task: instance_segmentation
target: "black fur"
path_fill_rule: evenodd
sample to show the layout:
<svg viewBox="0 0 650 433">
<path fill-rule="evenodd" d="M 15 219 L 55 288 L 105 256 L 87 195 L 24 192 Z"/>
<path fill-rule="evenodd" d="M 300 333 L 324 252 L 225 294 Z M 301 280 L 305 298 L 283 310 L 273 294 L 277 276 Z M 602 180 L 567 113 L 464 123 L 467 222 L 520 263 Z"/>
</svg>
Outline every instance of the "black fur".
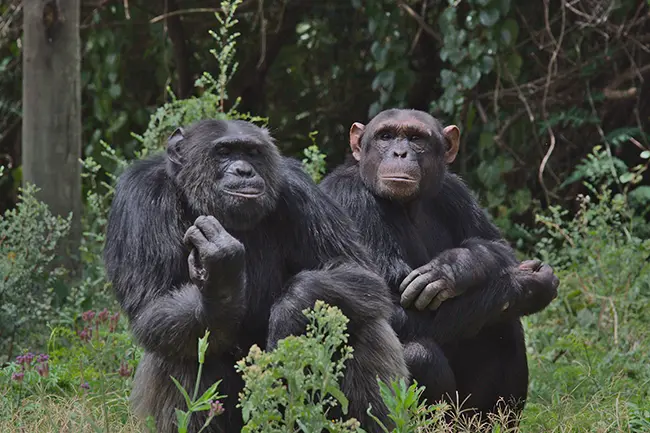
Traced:
<svg viewBox="0 0 650 433">
<path fill-rule="evenodd" d="M 356 222 L 364 242 L 373 255 L 376 264 L 392 290 L 395 307 L 393 325 L 405 347 L 405 355 L 413 378 L 427 387 L 425 395 L 431 402 L 458 391 L 460 403 L 470 396 L 464 406 L 477 409 L 482 414 L 493 411 L 500 397 L 508 400 L 515 411 L 522 410 L 527 395 L 528 373 L 523 332 L 519 317 L 542 310 L 556 295 L 557 280 L 545 264 L 543 279 L 532 269 L 520 269 L 512 251 L 461 179 L 448 172 L 442 159 L 445 143 L 439 123 L 425 113 L 403 110 L 390 110 L 375 117 L 385 121 L 413 116 L 428 123 L 432 132 L 429 150 L 422 145 L 410 161 L 416 161 L 422 174 L 417 196 L 411 199 L 390 200 L 390 190 L 378 187 L 377 172 L 381 157 L 391 152 L 389 143 L 377 144 L 378 123 L 375 119 L 365 128 L 361 142 L 360 162 L 351 158 L 324 179 L 319 187 L 341 205 Z M 415 269 L 422 274 L 430 272 L 429 282 L 438 278 L 460 293 L 445 301 L 434 311 L 399 307 L 400 292 L 409 280 L 404 280 Z M 403 141 L 398 165 L 408 164 Z M 540 263 L 530 266 L 537 269 Z"/>
<path fill-rule="evenodd" d="M 383 420 L 386 410 L 379 396 L 376 376 L 384 380 L 408 375 L 400 342 L 389 324 L 392 309 L 388 287 L 376 273 L 347 216 L 316 187 L 297 161 L 281 157 L 267 132 L 245 121 L 201 121 L 171 136 L 167 153 L 136 162 L 119 179 L 108 223 L 105 257 L 107 272 L 118 299 L 129 318 L 133 334 L 146 351 L 135 376 L 132 401 L 138 414 L 155 416 L 159 433 L 175 432 L 174 407 L 184 408 L 184 400 L 168 376 L 175 376 L 186 389 L 193 389 L 197 366 L 197 340 L 207 328 L 212 332 L 200 390 L 223 378 L 220 390 L 227 395 L 224 415 L 211 422 L 208 432 L 235 432 L 241 430 L 241 414 L 235 407 L 243 383 L 234 370 L 234 363 L 246 354 L 252 343 L 270 349 L 284 336 L 303 332 L 306 321 L 301 311 L 319 299 L 341 308 L 350 320 L 348 327 L 355 357 L 348 362 L 342 389 L 350 399 L 350 415 L 358 418 L 370 432 L 378 431 L 364 413 L 370 403 Z M 227 194 L 226 190 L 265 192 L 253 200 Z M 195 416 L 190 431 L 195 433 L 206 418 Z"/>
</svg>

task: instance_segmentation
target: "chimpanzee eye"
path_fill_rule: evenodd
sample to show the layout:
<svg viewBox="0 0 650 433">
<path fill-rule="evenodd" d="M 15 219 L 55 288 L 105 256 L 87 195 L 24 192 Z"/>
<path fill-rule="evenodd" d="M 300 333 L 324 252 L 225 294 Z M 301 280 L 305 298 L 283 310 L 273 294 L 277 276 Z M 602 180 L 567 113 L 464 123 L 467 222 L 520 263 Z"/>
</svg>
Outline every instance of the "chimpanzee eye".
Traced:
<svg viewBox="0 0 650 433">
<path fill-rule="evenodd" d="M 420 136 L 416 134 L 413 134 L 408 137 L 409 141 L 416 141 L 420 139 L 421 138 Z"/>
<path fill-rule="evenodd" d="M 231 153 L 231 149 L 225 146 L 221 146 L 217 148 L 217 154 L 222 156 L 226 156 L 230 154 Z"/>
<path fill-rule="evenodd" d="M 385 140 L 389 140 L 393 138 L 393 135 L 389 132 L 384 132 L 380 134 L 380 139 Z"/>
<path fill-rule="evenodd" d="M 256 156 L 260 154 L 260 150 L 258 148 L 254 147 L 248 149 L 247 152 L 249 156 Z"/>
</svg>

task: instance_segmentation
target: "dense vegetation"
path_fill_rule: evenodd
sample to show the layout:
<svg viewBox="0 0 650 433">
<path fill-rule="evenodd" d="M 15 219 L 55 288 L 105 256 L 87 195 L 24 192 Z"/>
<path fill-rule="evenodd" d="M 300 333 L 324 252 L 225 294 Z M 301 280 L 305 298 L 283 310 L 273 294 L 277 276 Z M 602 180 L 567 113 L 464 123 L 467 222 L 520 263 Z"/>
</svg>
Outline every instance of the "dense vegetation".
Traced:
<svg viewBox="0 0 650 433">
<path fill-rule="evenodd" d="M 270 125 L 283 152 L 301 158 L 316 181 L 345 155 L 347 126 L 389 106 L 422 108 L 460 126 L 464 140 L 455 170 L 465 177 L 522 257 L 539 257 L 553 265 L 561 279 L 560 295 L 545 312 L 525 319 L 531 372 L 530 397 L 520 426 L 523 432 L 650 432 L 650 241 L 648 167 L 650 160 L 650 8 L 647 1 L 516 1 L 504 0 L 432 1 L 225 1 L 220 9 L 209 1 L 166 1 L 82 2 L 84 166 L 83 275 L 72 280 L 54 261 L 57 244 L 69 229 L 70 219 L 52 215 L 29 184 L 21 190 L 20 120 L 21 116 L 21 1 L 0 4 L 0 186 L 4 215 L 0 221 L 0 396 L 0 431 L 143 431 L 130 414 L 127 399 L 133 373 L 141 352 L 133 343 L 106 282 L 101 257 L 105 221 L 115 176 L 133 159 L 159 149 L 163 139 L 176 125 L 207 117 L 242 117 Z M 272 354 L 254 348 L 238 365 L 248 385 L 241 396 L 197 395 L 187 389 L 188 407 L 180 408 L 179 418 L 201 409 L 219 417 L 223 398 L 239 398 L 247 418 L 247 431 L 315 431 L 327 424 L 331 432 L 359 431 L 354 422 L 327 423 L 326 407 L 346 403 L 336 384 L 323 379 L 337 377 L 347 356 L 345 319 L 337 310 L 320 305 L 309 313 L 313 328 L 307 336 L 288 339 Z M 416 404 L 417 388 L 386 384 L 383 394 L 399 425 L 397 432 L 449 431 L 441 419 L 442 407 Z M 331 398 L 312 402 L 305 391 L 316 388 Z M 294 387 L 280 389 L 273 385 L 292 374 Z M 291 407 L 278 419 L 271 419 L 279 406 Z M 307 364 L 313 376 L 295 375 Z M 457 424 L 456 431 L 472 430 Z"/>
</svg>

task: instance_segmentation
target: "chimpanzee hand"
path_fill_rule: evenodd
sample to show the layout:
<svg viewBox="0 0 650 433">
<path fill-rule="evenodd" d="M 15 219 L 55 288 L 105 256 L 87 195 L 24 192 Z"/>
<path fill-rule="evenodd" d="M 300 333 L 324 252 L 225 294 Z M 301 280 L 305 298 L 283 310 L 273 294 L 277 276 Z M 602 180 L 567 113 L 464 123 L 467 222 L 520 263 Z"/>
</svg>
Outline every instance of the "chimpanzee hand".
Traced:
<svg viewBox="0 0 650 433">
<path fill-rule="evenodd" d="M 444 300 L 458 296 L 460 293 L 456 290 L 454 273 L 451 266 L 436 258 L 427 264 L 412 271 L 402 282 L 400 286 L 401 298 L 401 304 L 405 309 L 414 304 L 418 310 L 423 310 L 428 308 L 434 310 L 438 308 Z"/>
<path fill-rule="evenodd" d="M 520 263 L 516 275 L 516 279 L 520 286 L 523 294 L 523 300 L 519 308 L 522 314 L 531 314 L 541 310 L 547 306 L 558 294 L 557 290 L 560 282 L 558 277 L 554 274 L 553 269 L 550 265 L 544 263 L 539 260 L 527 260 Z M 504 308 L 504 310 L 508 308 L 507 304 Z"/>
<path fill-rule="evenodd" d="M 191 250 L 188 260 L 190 276 L 192 282 L 202 289 L 213 284 L 218 277 L 220 282 L 228 282 L 240 276 L 244 265 L 245 251 L 243 244 L 229 234 L 214 216 L 199 216 L 195 221 L 194 225 L 187 230 L 184 236 L 184 242 Z"/>
</svg>

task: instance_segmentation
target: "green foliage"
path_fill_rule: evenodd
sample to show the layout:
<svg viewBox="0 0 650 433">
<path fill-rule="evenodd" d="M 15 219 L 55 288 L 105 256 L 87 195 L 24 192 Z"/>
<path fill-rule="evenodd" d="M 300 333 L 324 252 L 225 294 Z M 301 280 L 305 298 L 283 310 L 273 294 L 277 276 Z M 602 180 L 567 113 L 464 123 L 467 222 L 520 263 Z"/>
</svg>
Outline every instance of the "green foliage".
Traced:
<svg viewBox="0 0 650 433">
<path fill-rule="evenodd" d="M 391 433 L 407 433 L 421 431 L 417 429 L 430 429 L 438 427 L 442 428 L 442 422 L 444 419 L 445 411 L 449 407 L 445 404 L 427 406 L 426 400 L 421 397 L 426 387 L 419 387 L 415 380 L 409 387 L 404 379 L 394 380 L 389 384 L 378 380 L 382 399 L 386 406 L 389 412 L 389 418 L 395 423 L 395 427 Z M 377 418 L 371 414 L 371 408 L 367 411 L 378 425 L 387 433 L 389 432 L 388 428 Z"/>
<path fill-rule="evenodd" d="M 0 349 L 3 356 L 12 356 L 8 351 L 15 341 L 20 345 L 30 345 L 46 323 L 57 317 L 57 288 L 62 289 L 59 284 L 65 269 L 51 265 L 56 253 L 59 240 L 66 235 L 70 225 L 70 217 L 64 218 L 53 215 L 44 203 L 36 199 L 35 195 L 38 189 L 31 184 L 21 190 L 21 200 L 14 209 L 7 211 L 0 219 L 0 337 Z"/>
<path fill-rule="evenodd" d="M 315 140 L 317 134 L 316 130 L 308 135 L 312 142 L 312 145 L 304 149 L 303 153 L 305 157 L 302 161 L 304 168 L 316 183 L 319 183 L 325 174 L 326 170 L 326 155 L 321 152 Z"/>
<path fill-rule="evenodd" d="M 365 66 L 366 70 L 374 69 L 377 73 L 371 84 L 372 90 L 379 93 L 379 100 L 372 103 L 369 108 L 369 116 L 372 117 L 385 108 L 396 106 L 403 106 L 408 90 L 414 79 L 408 60 L 408 46 L 402 26 L 403 20 L 400 16 L 400 10 L 395 1 L 383 1 L 364 2 L 364 14 L 368 16 L 368 31 L 373 40 L 370 49 L 371 60 L 367 62 Z M 353 1 L 354 6 L 358 9 L 362 7 L 361 2 Z"/>
<path fill-rule="evenodd" d="M 8 411 L 0 411 L 7 416 L 23 407 L 25 402 L 51 395 L 60 395 L 88 400 L 101 408 L 98 418 L 92 413 L 85 414 L 84 421 L 103 425 L 98 431 L 109 431 L 109 423 L 115 415 L 124 420 L 129 416 L 127 399 L 132 380 L 132 376 L 141 354 L 141 350 L 134 346 L 124 321 L 120 321 L 120 314 L 105 310 L 99 311 L 85 311 L 72 325 L 55 327 L 51 332 L 47 353 L 36 356 L 30 353 L 18 356 L 15 361 L 0 370 L 0 384 L 10 392 L 0 395 L 0 405 Z M 17 427 L 21 427 L 23 423 L 19 421 Z"/>
<path fill-rule="evenodd" d="M 136 153 L 136 157 L 143 157 L 152 152 L 158 151 L 169 135 L 177 128 L 182 125 L 187 125 L 203 119 L 219 119 L 238 118 L 255 122 L 264 122 L 265 118 L 243 114 L 236 112 L 237 100 L 232 106 L 228 112 L 224 112 L 224 103 L 228 98 L 226 89 L 239 64 L 235 61 L 236 47 L 236 39 L 241 35 L 237 32 L 233 32 L 233 28 L 239 21 L 233 17 L 242 0 L 226 0 L 221 2 L 221 11 L 214 14 L 221 25 L 217 32 L 210 30 L 210 34 L 216 42 L 217 48 L 211 49 L 211 53 L 217 61 L 219 69 L 219 74 L 217 80 L 207 71 L 195 82 L 195 86 L 201 91 L 199 96 L 182 99 L 177 99 L 169 87 L 167 90 L 172 97 L 171 101 L 158 108 L 151 117 L 147 129 L 143 135 L 133 134 L 142 144 L 142 150 Z"/>
<path fill-rule="evenodd" d="M 635 218 L 623 195 L 614 195 L 606 188 L 596 189 L 589 186 L 591 194 L 579 198 L 580 210 L 572 217 L 559 207 L 552 207 L 547 214 L 537 216 L 542 228 L 536 233 L 540 238 L 537 247 L 541 258 L 555 267 L 561 279 L 559 298 L 544 311 L 527 319 L 528 338 L 531 373 L 531 396 L 523 429 L 527 431 L 551 431 L 555 426 L 570 425 L 573 431 L 606 429 L 614 419 L 620 427 L 619 431 L 636 431 L 633 426 L 650 424 L 650 369 L 646 361 L 650 355 L 650 262 L 650 240 L 636 235 Z"/>
<path fill-rule="evenodd" d="M 217 389 L 221 381 L 220 380 L 211 385 L 199 398 L 198 393 L 201 380 L 202 371 L 205 360 L 205 354 L 209 345 L 208 340 L 210 332 L 206 330 L 204 337 L 200 338 L 198 344 L 198 358 L 199 366 L 196 379 L 194 392 L 191 398 L 188 393 L 178 381 L 175 377 L 171 377 L 178 390 L 183 394 L 187 407 L 187 412 L 177 408 L 175 409 L 176 413 L 179 433 L 187 433 L 191 415 L 198 412 L 207 411 L 208 415 L 204 424 L 201 428 L 198 433 L 204 430 L 216 416 L 220 416 L 223 412 L 223 407 L 218 399 L 225 397 L 218 394 Z"/>
<path fill-rule="evenodd" d="M 469 0 L 464 3 L 465 8 L 469 9 L 465 15 L 464 22 L 459 22 L 458 0 L 448 0 L 448 7 L 439 15 L 438 24 L 444 40 L 439 54 L 442 61 L 450 63 L 451 68 L 440 70 L 441 86 L 443 93 L 437 102 L 432 104 L 432 109 L 452 115 L 464 103 L 466 93 L 476 87 L 482 77 L 496 70 L 511 81 L 516 80 L 520 74 L 522 59 L 515 47 L 519 31 L 518 22 L 509 17 L 511 10 L 510 0 Z"/>
<path fill-rule="evenodd" d="M 329 432 L 360 432 L 358 422 L 353 419 L 345 421 L 328 419 L 328 409 L 340 405 L 345 415 L 347 411 L 348 401 L 339 388 L 338 381 L 343 376 L 344 362 L 352 357 L 352 349 L 346 345 L 348 338 L 346 327 L 348 320 L 337 308 L 328 306 L 321 301 L 317 301 L 313 310 L 304 312 L 309 320 L 306 336 L 290 336 L 279 342 L 277 348 L 271 352 L 264 352 L 256 345 L 252 346 L 247 357 L 237 363 L 237 371 L 241 373 L 245 383 L 244 389 L 240 395 L 240 404 L 245 425 L 241 433 L 298 431 L 307 433 L 325 430 Z"/>
</svg>

